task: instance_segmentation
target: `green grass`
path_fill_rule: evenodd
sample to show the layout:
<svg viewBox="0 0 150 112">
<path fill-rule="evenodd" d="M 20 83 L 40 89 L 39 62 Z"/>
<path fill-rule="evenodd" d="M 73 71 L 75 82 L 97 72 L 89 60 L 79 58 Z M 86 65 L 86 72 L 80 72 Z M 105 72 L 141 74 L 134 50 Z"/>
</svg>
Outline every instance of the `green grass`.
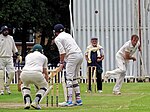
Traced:
<svg viewBox="0 0 150 112">
<path fill-rule="evenodd" d="M 42 106 L 42 110 L 39 111 L 42 112 L 88 112 L 149 112 L 150 110 L 150 84 L 148 83 L 123 83 L 123 86 L 121 91 L 122 93 L 122 95 L 118 96 L 112 94 L 112 89 L 114 85 L 114 83 L 103 83 L 103 93 L 99 94 L 100 93 L 85 93 L 86 87 L 88 85 L 84 84 L 80 84 L 81 88 L 81 94 L 83 102 L 83 106 L 65 107 L 55 107 L 57 106 L 51 107 L 49 98 L 49 105 L 50 106 L 46 107 L 46 99 L 43 100 L 41 104 Z M 18 92 L 17 89 L 17 85 L 11 85 L 12 94 L 10 95 L 4 94 L 6 95 L 0 96 L 0 112 L 24 112 L 29 111 L 23 109 L 24 107 L 23 100 L 21 92 Z M 64 101 L 63 94 L 63 92 L 61 84 L 59 86 L 59 102 L 60 102 Z M 35 94 L 35 92 L 32 85 L 32 98 L 34 98 Z M 38 110 L 34 110 L 33 108 L 30 108 L 30 111 L 32 111 L 36 112 Z M 50 94 L 49 97 L 50 99 Z"/>
</svg>

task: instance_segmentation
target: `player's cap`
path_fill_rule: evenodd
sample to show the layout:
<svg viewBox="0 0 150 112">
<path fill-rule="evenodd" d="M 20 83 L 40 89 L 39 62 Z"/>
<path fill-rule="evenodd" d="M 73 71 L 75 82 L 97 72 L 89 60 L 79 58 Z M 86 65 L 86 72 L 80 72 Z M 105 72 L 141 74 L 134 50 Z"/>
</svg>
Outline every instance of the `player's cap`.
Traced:
<svg viewBox="0 0 150 112">
<path fill-rule="evenodd" d="M 63 32 L 64 30 L 64 26 L 61 24 L 56 24 L 54 27 L 54 32 Z"/>
<path fill-rule="evenodd" d="M 91 40 L 98 40 L 98 38 L 96 37 L 92 37 Z"/>
<path fill-rule="evenodd" d="M 10 29 L 6 26 L 2 26 L 0 32 L 4 32 L 2 31 L 7 30 Z"/>
<path fill-rule="evenodd" d="M 39 44 L 35 44 L 32 49 L 33 53 L 34 51 L 38 51 L 42 53 L 43 49 L 41 45 Z"/>
</svg>

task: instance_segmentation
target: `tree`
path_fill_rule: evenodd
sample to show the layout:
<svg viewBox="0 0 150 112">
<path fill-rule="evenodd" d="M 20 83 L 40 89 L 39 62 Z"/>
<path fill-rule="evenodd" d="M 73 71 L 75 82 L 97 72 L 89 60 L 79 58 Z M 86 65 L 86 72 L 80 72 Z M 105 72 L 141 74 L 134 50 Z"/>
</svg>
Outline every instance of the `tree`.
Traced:
<svg viewBox="0 0 150 112">
<path fill-rule="evenodd" d="M 65 26 L 69 26 L 69 7 L 68 9 L 69 0 L 10 0 L 1 0 L 0 7 L 0 24 L 11 24 L 11 26 L 16 28 L 21 29 L 20 32 L 22 43 L 22 53 L 23 59 L 26 55 L 26 48 L 27 50 L 26 43 L 27 31 L 29 27 L 34 27 L 36 32 L 39 31 L 40 31 L 44 34 L 42 34 L 42 39 L 40 40 L 45 40 L 45 37 L 52 37 L 53 33 L 52 34 L 53 25 L 57 23 L 61 23 L 65 25 Z M 41 41 L 41 45 L 43 46 L 44 45 L 44 41 Z M 66 16 L 67 14 L 68 16 L 68 17 Z"/>
</svg>

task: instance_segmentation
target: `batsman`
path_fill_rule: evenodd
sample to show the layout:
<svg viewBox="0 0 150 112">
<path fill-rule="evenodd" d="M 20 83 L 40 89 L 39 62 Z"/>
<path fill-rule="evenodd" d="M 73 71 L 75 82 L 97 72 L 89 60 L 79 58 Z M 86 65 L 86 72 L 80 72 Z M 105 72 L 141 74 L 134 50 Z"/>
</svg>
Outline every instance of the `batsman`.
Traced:
<svg viewBox="0 0 150 112">
<path fill-rule="evenodd" d="M 59 106 L 69 106 L 78 105 L 82 105 L 82 102 L 80 94 L 80 88 L 77 79 L 81 64 L 82 64 L 83 59 L 83 55 L 81 50 L 75 41 L 72 36 L 64 31 L 64 26 L 61 24 L 56 24 L 54 27 L 54 31 L 53 29 L 54 35 L 57 37 L 54 40 L 56 45 L 57 45 L 59 51 L 60 57 L 60 64 L 59 68 L 62 69 L 64 65 L 64 62 L 66 62 L 66 79 L 67 95 L 68 97 L 67 102 L 59 103 Z M 73 92 L 74 90 L 76 101 L 74 105 L 72 101 Z"/>
</svg>

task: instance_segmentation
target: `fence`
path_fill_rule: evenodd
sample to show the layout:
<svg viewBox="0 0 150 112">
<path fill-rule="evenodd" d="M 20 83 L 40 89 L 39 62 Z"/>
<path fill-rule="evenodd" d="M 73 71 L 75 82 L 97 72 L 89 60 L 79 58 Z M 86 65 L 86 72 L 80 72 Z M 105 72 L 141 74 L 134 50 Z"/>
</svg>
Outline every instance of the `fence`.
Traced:
<svg viewBox="0 0 150 112">
<path fill-rule="evenodd" d="M 125 76 L 124 81 L 124 82 L 128 83 L 126 82 L 138 82 L 139 80 L 139 78 L 133 74 L 134 69 L 133 62 L 130 62 L 128 72 L 127 70 L 127 75 Z M 18 84 L 18 76 L 17 71 L 22 69 L 23 66 L 17 67 L 19 66 L 15 66 L 15 75 L 12 81 L 12 84 Z M 87 83 L 87 77 L 83 76 L 83 75 L 81 68 L 79 73 L 78 80 L 80 83 Z M 65 77 L 66 71 L 65 69 L 58 73 L 59 76 L 58 77 L 58 83 L 62 83 L 62 80 L 61 79 L 64 74 Z M 115 76 L 111 76 L 106 83 L 112 83 L 116 82 L 116 78 L 117 80 L 118 76 L 113 75 Z M 55 67 L 50 67 L 49 66 L 48 71 L 49 75 L 51 70 L 52 72 L 52 70 L 56 68 Z M 143 81 L 148 82 L 149 82 L 150 78 L 149 77 L 145 77 L 143 80 Z M 6 71 L 5 73 L 5 83 L 6 81 L 7 75 L 8 75 Z M 55 78 L 54 83 L 56 82 L 56 76 L 53 78 Z"/>
</svg>

